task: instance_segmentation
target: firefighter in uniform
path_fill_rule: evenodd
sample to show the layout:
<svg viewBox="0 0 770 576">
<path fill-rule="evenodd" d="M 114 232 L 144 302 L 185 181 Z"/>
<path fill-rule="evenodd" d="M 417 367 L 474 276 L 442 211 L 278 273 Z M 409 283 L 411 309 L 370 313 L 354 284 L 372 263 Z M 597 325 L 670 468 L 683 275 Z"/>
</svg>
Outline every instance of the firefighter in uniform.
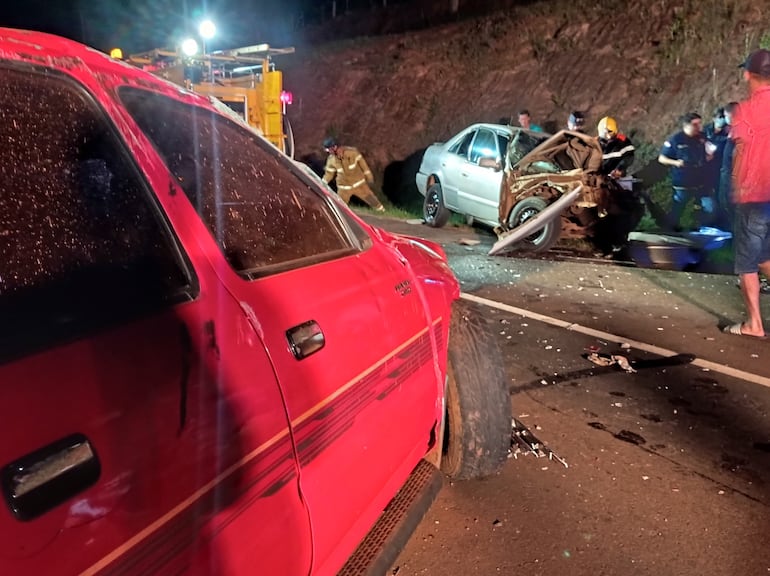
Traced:
<svg viewBox="0 0 770 576">
<path fill-rule="evenodd" d="M 356 196 L 378 212 L 382 212 L 386 209 L 368 186 L 373 182 L 372 174 L 361 153 L 355 147 L 341 146 L 332 138 L 328 138 L 323 141 L 323 146 L 328 155 L 323 180 L 328 184 L 336 178 L 336 184 L 338 195 L 348 205 L 351 196 Z"/>
<path fill-rule="evenodd" d="M 611 117 L 603 117 L 598 124 L 598 132 L 599 142 L 603 152 L 602 173 L 617 178 L 625 176 L 628 168 L 633 164 L 635 149 L 629 138 L 623 134 L 618 132 L 618 128 L 616 120 Z"/>
<path fill-rule="evenodd" d="M 644 214 L 644 208 L 637 193 L 619 183 L 618 187 L 609 187 L 612 192 L 612 207 L 607 218 L 601 218 L 594 229 L 594 241 L 602 250 L 606 258 L 621 251 L 627 242 L 628 233 L 635 229 Z M 634 161 L 635 149 L 630 139 L 618 130 L 617 121 L 611 117 L 604 117 L 600 121 L 597 128 L 599 144 L 602 150 L 602 163 L 600 172 L 613 179 L 623 179 Z"/>
</svg>

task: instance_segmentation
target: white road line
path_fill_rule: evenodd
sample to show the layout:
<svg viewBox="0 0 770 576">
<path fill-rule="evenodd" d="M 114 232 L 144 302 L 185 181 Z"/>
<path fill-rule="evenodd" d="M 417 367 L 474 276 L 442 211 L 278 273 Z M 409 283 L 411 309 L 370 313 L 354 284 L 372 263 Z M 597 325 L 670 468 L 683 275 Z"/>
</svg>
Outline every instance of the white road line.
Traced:
<svg viewBox="0 0 770 576">
<path fill-rule="evenodd" d="M 677 356 L 677 352 L 642 342 L 620 337 L 616 335 L 562 320 L 467 293 L 461 293 L 461 298 L 492 308 L 512 313 L 547 324 L 619 344 L 627 343 L 634 348 L 650 353 L 665 357 Z M 715 372 L 770 388 L 770 378 L 748 372 L 713 362 L 701 359 L 696 357 L 690 364 Z"/>
</svg>

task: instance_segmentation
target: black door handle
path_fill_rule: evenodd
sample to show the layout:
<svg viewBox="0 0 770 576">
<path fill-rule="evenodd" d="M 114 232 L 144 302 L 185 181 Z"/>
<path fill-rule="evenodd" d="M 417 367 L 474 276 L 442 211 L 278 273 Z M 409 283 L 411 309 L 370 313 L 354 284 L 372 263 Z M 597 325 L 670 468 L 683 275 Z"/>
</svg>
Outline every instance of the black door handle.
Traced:
<svg viewBox="0 0 770 576">
<path fill-rule="evenodd" d="M 325 345 L 325 337 L 320 327 L 317 322 L 311 320 L 287 330 L 286 335 L 291 350 L 295 358 L 299 360 L 306 358 L 322 349 Z"/>
<path fill-rule="evenodd" d="M 0 473 L 0 482 L 3 494 L 10 508 L 18 520 L 27 521 L 33 519 L 52 509 L 96 483 L 100 474 L 100 464 L 96 454 L 87 438 L 81 434 L 75 434 L 48 445 L 5 466 Z"/>
</svg>

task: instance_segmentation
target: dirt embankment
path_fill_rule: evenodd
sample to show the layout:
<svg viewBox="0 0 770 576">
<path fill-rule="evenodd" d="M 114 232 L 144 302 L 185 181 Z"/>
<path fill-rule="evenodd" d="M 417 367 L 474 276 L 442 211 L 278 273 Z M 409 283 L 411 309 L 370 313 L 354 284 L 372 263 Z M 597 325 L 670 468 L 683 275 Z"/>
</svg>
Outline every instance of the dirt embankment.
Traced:
<svg viewBox="0 0 770 576">
<path fill-rule="evenodd" d="M 731 0 L 544 0 L 468 20 L 410 33 L 341 41 L 299 49 L 296 55 L 281 61 L 286 85 L 296 96 L 290 112 L 297 143 L 297 156 L 313 163 L 323 159 L 319 144 L 327 133 L 360 148 L 370 161 L 387 195 L 398 200 L 413 192 L 409 181 L 427 144 L 445 139 L 471 123 L 508 118 L 520 108 L 529 108 L 535 121 L 553 130 L 562 127 L 571 109 L 586 110 L 590 130 L 602 116 L 613 115 L 637 146 L 640 166 L 655 156 L 664 137 L 677 127 L 677 118 L 686 111 L 697 110 L 708 119 L 714 107 L 745 95 L 737 65 L 749 51 L 770 41 L 770 0 Z"/>
</svg>

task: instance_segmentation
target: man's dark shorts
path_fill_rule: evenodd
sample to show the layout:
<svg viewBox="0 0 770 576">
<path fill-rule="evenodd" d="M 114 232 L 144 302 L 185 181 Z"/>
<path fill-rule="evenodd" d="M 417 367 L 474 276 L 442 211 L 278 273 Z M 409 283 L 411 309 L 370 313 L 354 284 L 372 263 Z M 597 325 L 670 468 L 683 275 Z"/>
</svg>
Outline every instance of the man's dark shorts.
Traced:
<svg viewBox="0 0 770 576">
<path fill-rule="evenodd" d="M 733 241 L 735 256 L 734 269 L 736 274 L 747 274 L 757 272 L 760 263 L 770 261 L 770 203 L 740 203 L 735 205 L 736 211 L 734 226 L 734 236 Z"/>
</svg>

